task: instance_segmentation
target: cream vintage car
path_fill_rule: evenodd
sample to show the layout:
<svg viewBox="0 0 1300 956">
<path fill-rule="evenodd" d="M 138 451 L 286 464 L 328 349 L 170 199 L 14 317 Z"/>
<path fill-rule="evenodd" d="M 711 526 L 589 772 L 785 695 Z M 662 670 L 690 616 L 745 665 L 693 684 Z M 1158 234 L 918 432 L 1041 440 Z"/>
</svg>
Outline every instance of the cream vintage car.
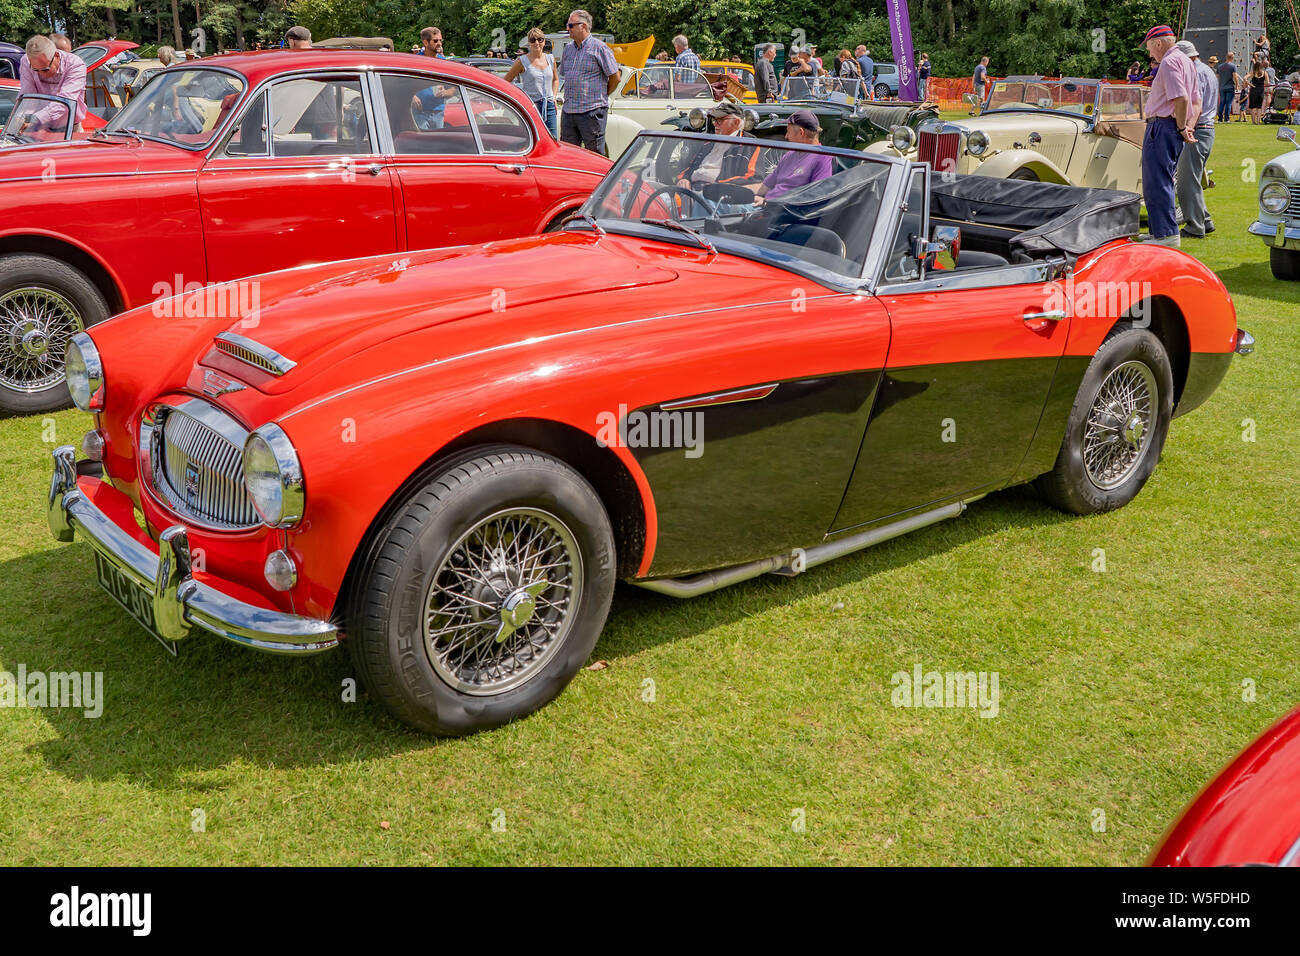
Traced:
<svg viewBox="0 0 1300 956">
<path fill-rule="evenodd" d="M 669 63 L 638 69 L 622 67 L 620 84 L 610 96 L 605 136 L 607 156 L 617 159 L 642 129 L 660 130 L 664 120 L 684 114 L 697 107 L 708 110 L 722 101 L 708 77 L 692 69 L 679 69 Z"/>
<path fill-rule="evenodd" d="M 1145 126 L 1143 110 L 1148 87 L 1091 79 L 1012 78 L 994 83 L 980 116 L 956 122 L 934 119 L 922 124 L 914 131 L 897 128 L 889 141 L 868 146 L 868 152 L 898 152 L 916 161 L 929 162 L 934 170 L 1141 192 L 1141 147 Z"/>
<path fill-rule="evenodd" d="M 1261 172 L 1258 199 L 1260 208 L 1259 218 L 1247 228 L 1250 233 L 1262 238 L 1269 247 L 1271 272 L 1277 279 L 1300 280 L 1300 148 L 1293 130 L 1283 126 L 1278 132 L 1277 139 L 1292 143 L 1292 149 L 1267 163 Z"/>
</svg>

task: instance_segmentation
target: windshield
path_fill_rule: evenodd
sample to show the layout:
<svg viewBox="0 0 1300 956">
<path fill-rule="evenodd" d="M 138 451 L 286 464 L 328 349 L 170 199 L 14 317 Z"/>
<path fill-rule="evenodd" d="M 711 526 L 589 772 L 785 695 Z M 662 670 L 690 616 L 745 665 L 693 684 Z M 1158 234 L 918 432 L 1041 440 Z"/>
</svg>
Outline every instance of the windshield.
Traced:
<svg viewBox="0 0 1300 956">
<path fill-rule="evenodd" d="M 172 68 L 159 74 L 118 113 L 106 128 L 107 132 L 126 131 L 192 148 L 208 144 L 218 127 L 238 101 L 245 88 L 243 80 L 231 74 L 213 70 Z"/>
<path fill-rule="evenodd" d="M 858 99 L 867 97 L 867 90 L 864 82 L 860 77 L 804 76 L 795 74 L 786 77 L 782 85 L 781 99 L 802 101 L 813 100 L 851 105 Z"/>
<path fill-rule="evenodd" d="M 71 135 L 72 113 L 66 100 L 42 94 L 23 94 L 15 103 L 0 135 L 0 146 L 65 140 Z"/>
<path fill-rule="evenodd" d="M 6 88 L 0 88 L 0 126 L 2 128 L 19 96 L 19 90 L 16 88 Z"/>
<path fill-rule="evenodd" d="M 785 268 L 808 266 L 854 279 L 861 275 L 890 169 L 889 162 L 862 154 L 854 156 L 746 137 L 723 137 L 692 134 L 657 135 L 641 133 L 578 214 L 592 217 L 603 230 L 644 235 L 649 231 L 666 241 L 758 258 Z"/>
<path fill-rule="evenodd" d="M 993 86 L 985 113 L 1001 109 L 1048 109 L 1090 115 L 1094 113 L 1098 87 L 1097 83 L 1082 83 L 1058 80 L 997 81 Z"/>
<path fill-rule="evenodd" d="M 83 61 L 87 68 L 89 68 L 107 53 L 107 48 L 102 46 L 89 45 L 79 47 L 73 51 L 73 55 L 77 56 Z"/>
</svg>

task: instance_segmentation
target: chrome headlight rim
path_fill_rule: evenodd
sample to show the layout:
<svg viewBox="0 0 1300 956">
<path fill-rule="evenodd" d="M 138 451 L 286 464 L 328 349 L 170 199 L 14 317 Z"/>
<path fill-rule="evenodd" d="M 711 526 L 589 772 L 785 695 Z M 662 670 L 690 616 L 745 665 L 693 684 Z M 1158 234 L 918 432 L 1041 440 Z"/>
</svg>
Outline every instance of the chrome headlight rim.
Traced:
<svg viewBox="0 0 1300 956">
<path fill-rule="evenodd" d="M 990 141 L 988 134 L 982 130 L 973 130 L 967 135 L 966 150 L 973 156 L 980 157 L 989 149 Z"/>
<path fill-rule="evenodd" d="M 298 454 L 285 432 L 276 424 L 268 423 L 250 432 L 245 442 L 243 453 L 245 485 L 254 508 L 265 525 L 277 529 L 287 529 L 296 526 L 302 519 L 305 509 L 305 484 Z M 276 475 L 276 496 L 273 502 L 263 497 L 265 490 L 249 473 L 255 459 L 264 454 L 273 461 Z"/>
<path fill-rule="evenodd" d="M 889 137 L 891 145 L 900 152 L 906 153 L 915 146 L 917 139 L 915 131 L 904 125 L 897 125 L 890 128 Z"/>
<path fill-rule="evenodd" d="M 694 107 L 689 112 L 687 116 L 687 124 L 693 130 L 700 131 L 706 128 L 707 122 L 707 117 L 704 110 L 699 107 Z"/>
<path fill-rule="evenodd" d="M 1259 204 L 1263 210 L 1273 215 L 1278 215 L 1284 212 L 1290 203 L 1291 199 L 1290 191 L 1285 183 L 1278 181 L 1264 184 L 1261 188 L 1259 196 Z"/>
<path fill-rule="evenodd" d="M 81 331 L 70 336 L 65 353 L 65 379 L 73 404 L 83 412 L 96 413 L 103 410 L 105 385 L 102 359 L 93 341 L 87 333 Z"/>
</svg>

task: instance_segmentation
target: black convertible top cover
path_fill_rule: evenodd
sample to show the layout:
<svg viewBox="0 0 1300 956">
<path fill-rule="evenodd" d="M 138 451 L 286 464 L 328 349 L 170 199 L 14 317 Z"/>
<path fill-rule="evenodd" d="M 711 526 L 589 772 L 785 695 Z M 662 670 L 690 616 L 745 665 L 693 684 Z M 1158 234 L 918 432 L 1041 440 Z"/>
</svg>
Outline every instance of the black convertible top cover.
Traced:
<svg viewBox="0 0 1300 956">
<path fill-rule="evenodd" d="M 950 183 L 937 176 L 932 178 L 930 203 L 932 216 L 1019 229 L 1021 233 L 1010 239 L 1011 249 L 1032 255 L 1057 252 L 1078 256 L 1113 240 L 1137 235 L 1140 230 L 1139 219 L 1141 198 L 1135 193 L 1020 180 L 1009 180 L 977 175 L 956 175 Z"/>
</svg>

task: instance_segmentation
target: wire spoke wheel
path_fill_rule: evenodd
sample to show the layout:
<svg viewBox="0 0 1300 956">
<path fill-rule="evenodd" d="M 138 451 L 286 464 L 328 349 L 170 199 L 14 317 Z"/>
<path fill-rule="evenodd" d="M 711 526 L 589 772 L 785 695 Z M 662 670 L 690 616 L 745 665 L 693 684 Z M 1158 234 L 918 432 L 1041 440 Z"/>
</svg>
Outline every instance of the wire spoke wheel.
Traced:
<svg viewBox="0 0 1300 956">
<path fill-rule="evenodd" d="M 65 354 L 68 341 L 73 334 L 83 329 L 83 323 L 75 306 L 61 294 L 50 289 L 36 286 L 25 286 L 0 294 L 0 386 L 19 392 L 32 392 L 44 390 L 63 381 Z"/>
<path fill-rule="evenodd" d="M 1158 394 L 1155 376 L 1145 362 L 1127 361 L 1115 368 L 1102 382 L 1087 418 L 1083 439 L 1083 464 L 1088 478 L 1098 489 L 1111 490 L 1123 484 L 1137 469 L 1145 454 L 1155 419 L 1155 402 Z"/>
<path fill-rule="evenodd" d="M 424 635 L 430 662 L 439 677 L 458 692 L 479 696 L 500 694 L 524 683 L 537 674 L 560 649 L 573 626 L 580 601 L 583 576 L 582 557 L 573 533 L 557 516 L 536 508 L 511 508 L 483 518 L 451 546 L 434 575 L 425 602 Z"/>
</svg>

